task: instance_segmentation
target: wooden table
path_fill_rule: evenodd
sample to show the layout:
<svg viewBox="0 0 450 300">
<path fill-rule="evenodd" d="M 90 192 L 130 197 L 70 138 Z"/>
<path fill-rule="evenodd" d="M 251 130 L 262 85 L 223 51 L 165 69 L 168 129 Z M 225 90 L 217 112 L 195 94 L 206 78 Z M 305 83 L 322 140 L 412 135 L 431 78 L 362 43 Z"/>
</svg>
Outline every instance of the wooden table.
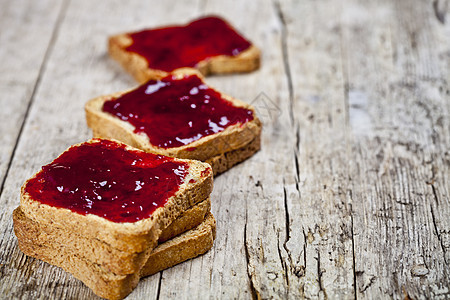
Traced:
<svg viewBox="0 0 450 300">
<path fill-rule="evenodd" d="M 264 123 L 262 150 L 250 159 L 215 179 L 212 210 L 217 220 L 217 237 L 213 249 L 205 255 L 142 280 L 129 299 L 302 298 L 324 299 L 361 298 L 450 299 L 450 283 L 450 4 L 444 1 L 332 0 L 310 1 L 220 1 L 202 0 L 183 3 L 174 1 L 114 1 L 0 0 L 0 7 L 0 159 L 1 205 L 0 226 L 0 299 L 91 299 L 96 296 L 80 282 L 60 269 L 23 255 L 18 248 L 12 225 L 12 210 L 19 205 L 19 188 L 26 179 L 70 145 L 91 138 L 91 133 L 85 123 L 83 107 L 86 101 L 96 96 L 133 87 L 137 84 L 106 54 L 106 40 L 109 35 L 146 27 L 185 22 L 207 13 L 216 13 L 225 17 L 263 50 L 261 69 L 251 74 L 209 77 L 207 82 L 229 94 L 253 104 Z"/>
</svg>

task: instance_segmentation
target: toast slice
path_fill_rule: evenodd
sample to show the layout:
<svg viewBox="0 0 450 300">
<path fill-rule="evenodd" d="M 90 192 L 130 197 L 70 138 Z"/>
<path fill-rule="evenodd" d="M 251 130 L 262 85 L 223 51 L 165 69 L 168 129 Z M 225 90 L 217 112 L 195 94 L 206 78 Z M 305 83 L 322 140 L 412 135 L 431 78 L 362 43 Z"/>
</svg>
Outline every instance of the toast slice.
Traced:
<svg viewBox="0 0 450 300">
<path fill-rule="evenodd" d="M 26 254 L 62 268 L 66 271 L 74 275 L 74 277 L 82 281 L 98 295 L 108 299 L 121 299 L 131 292 L 136 284 L 135 280 L 140 276 L 124 275 L 118 275 L 111 273 L 105 273 L 100 266 L 93 264 L 84 258 L 74 254 L 65 255 L 64 248 L 56 248 L 46 244 L 36 244 L 26 239 L 19 239 L 19 248 Z M 148 276 L 187 260 L 205 253 L 212 247 L 215 236 L 215 221 L 210 213 L 201 224 L 194 228 L 170 240 L 163 243 L 153 250 L 145 265 L 141 270 L 140 277 Z M 111 291 L 120 291 L 121 293 L 112 294 Z M 103 291 L 110 291 L 108 294 Z"/>
<path fill-rule="evenodd" d="M 244 38 L 227 22 L 220 17 L 208 16 L 191 22 L 183 26 L 172 26 L 164 28 L 157 28 L 116 35 L 109 38 L 108 49 L 110 56 L 117 61 L 140 83 L 144 83 L 152 79 L 160 79 L 172 72 L 181 68 L 192 68 L 200 71 L 203 75 L 248 72 L 258 69 L 260 64 L 260 50 Z"/>
<path fill-rule="evenodd" d="M 110 299 L 122 299 L 135 287 L 139 280 L 139 272 L 155 247 L 161 232 L 188 208 L 208 197 L 212 189 L 212 171 L 209 165 L 196 161 L 183 160 L 147 153 L 116 141 L 97 139 L 93 139 L 87 142 L 72 146 L 50 164 L 45 166 L 22 186 L 20 209 L 26 217 L 38 223 L 51 224 L 52 228 L 60 228 L 93 239 L 97 239 L 119 250 L 141 254 L 141 263 L 133 274 L 121 275 L 112 273 L 100 265 L 86 260 L 81 253 L 74 254 L 70 259 L 61 263 L 67 269 L 82 273 L 87 285 L 98 295 Z M 46 250 L 46 244 L 39 247 Z"/>
<path fill-rule="evenodd" d="M 203 222 L 196 227 L 159 245 L 153 251 L 144 267 L 141 270 L 141 277 L 149 276 L 180 263 L 205 253 L 212 248 L 216 233 L 216 222 L 212 214 L 209 213 Z"/>
<path fill-rule="evenodd" d="M 206 217 L 211 211 L 211 202 L 210 198 L 208 198 L 201 202 L 196 204 L 192 207 L 188 209 L 184 212 L 166 228 L 164 229 L 159 237 L 158 242 L 160 244 L 177 236 L 197 226 L 204 221 Z"/>
<path fill-rule="evenodd" d="M 116 274 L 122 275 L 131 274 L 139 271 L 142 266 L 145 259 L 145 252 L 136 253 L 132 253 L 116 249 L 105 243 L 95 238 L 90 239 L 73 232 L 58 228 L 53 227 L 48 224 L 42 224 L 26 217 L 19 207 L 13 212 L 14 230 L 17 237 L 20 241 L 26 240 L 30 243 L 38 245 L 53 245 L 58 248 L 64 248 L 65 253 L 77 254 L 96 264 L 100 265 L 106 270 Z M 162 243 L 174 237 L 195 227 L 204 221 L 205 217 L 210 212 L 210 200 L 207 199 L 202 202 L 189 209 L 174 221 L 168 228 L 164 229 L 158 242 Z"/>
<path fill-rule="evenodd" d="M 147 153 L 116 141 L 97 139 L 92 139 L 87 142 L 72 146 L 50 164 L 46 166 L 24 183 L 22 187 L 20 207 L 25 215 L 32 220 L 68 230 L 90 238 L 96 238 L 116 248 L 124 251 L 141 252 L 152 246 L 156 246 L 161 230 L 165 228 L 188 208 L 208 197 L 212 190 L 212 172 L 209 165 L 197 161 L 173 159 Z M 45 184 L 49 181 L 49 187 L 54 191 L 67 188 L 58 186 L 58 182 L 52 182 L 54 178 L 46 178 L 47 169 L 58 171 L 61 167 L 61 160 L 68 159 L 68 164 L 78 166 L 85 159 L 86 164 L 83 168 L 73 170 L 84 172 L 86 168 L 91 169 L 94 151 L 104 151 L 97 154 L 98 168 L 106 170 L 97 172 L 107 172 L 112 161 L 116 157 L 108 157 L 116 151 L 118 156 L 126 155 L 126 159 L 136 161 L 138 165 L 134 166 L 118 163 L 116 170 L 129 170 L 123 174 L 117 176 L 121 180 L 127 180 L 131 171 L 139 170 L 152 170 L 151 161 L 158 161 L 156 167 L 164 167 L 165 164 L 169 164 L 167 171 L 174 176 L 165 178 L 172 181 L 172 190 L 167 190 L 169 186 L 163 186 L 161 197 L 168 195 L 167 199 L 163 199 L 164 205 L 149 213 L 145 218 L 132 222 L 125 216 L 125 222 L 113 221 L 92 213 L 83 214 L 75 212 L 71 209 L 46 204 L 46 190 L 41 191 L 41 180 Z M 121 209 L 125 213 L 130 210 L 126 205 L 134 199 L 132 194 L 121 197 L 126 208 L 119 207 L 115 213 L 120 217 Z M 186 169 L 184 178 L 178 183 L 174 182 L 179 179 L 174 172 L 182 172 L 178 169 L 170 170 L 171 165 Z M 55 193 L 57 197 L 67 201 L 66 196 L 78 188 L 74 186 L 71 190 Z M 97 192 L 102 192 L 108 197 L 108 186 L 101 187 L 102 182 L 96 182 L 97 186 Z M 151 199 L 141 198 L 151 210 Z M 108 207 L 112 203 L 107 200 L 102 203 Z M 88 200 L 86 206 L 90 206 L 93 199 Z M 77 156 L 72 158 L 72 152 Z M 136 184 L 134 189 L 140 189 Z M 34 190 L 34 195 L 29 193 Z"/>
<path fill-rule="evenodd" d="M 152 80 L 134 90 L 98 97 L 89 101 L 85 106 L 87 124 L 93 131 L 94 137 L 112 138 L 148 152 L 185 159 L 194 159 L 210 163 L 215 175 L 225 171 L 234 165 L 248 158 L 260 149 L 261 122 L 256 115 L 253 107 L 239 100 L 222 93 L 205 84 L 201 75 L 194 70 L 182 71 L 178 70 L 169 76 L 157 81 Z"/>
</svg>

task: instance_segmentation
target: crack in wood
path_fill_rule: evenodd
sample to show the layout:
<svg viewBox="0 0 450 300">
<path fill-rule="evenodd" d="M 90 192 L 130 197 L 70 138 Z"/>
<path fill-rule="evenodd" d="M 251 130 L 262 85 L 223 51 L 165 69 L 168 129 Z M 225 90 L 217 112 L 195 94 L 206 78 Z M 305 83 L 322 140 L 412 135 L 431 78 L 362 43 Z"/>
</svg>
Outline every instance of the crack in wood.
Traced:
<svg viewBox="0 0 450 300">
<path fill-rule="evenodd" d="M 301 125 L 297 124 L 296 129 L 294 152 L 294 158 L 296 175 L 295 178 L 296 183 L 295 184 L 298 195 L 300 196 L 300 189 L 299 185 L 300 179 L 300 175 L 299 158 L 298 158 L 300 154 L 300 126 Z"/>
<path fill-rule="evenodd" d="M 294 94 L 292 78 L 289 61 L 288 50 L 288 43 L 287 39 L 288 35 L 287 26 L 286 20 L 280 5 L 279 1 L 274 1 L 273 4 L 278 17 L 281 24 L 281 40 L 282 46 L 283 62 L 288 86 L 289 96 L 289 115 L 292 126 L 294 123 L 294 108 L 293 110 L 294 102 Z"/>
<path fill-rule="evenodd" d="M 434 210 L 432 205 L 430 205 L 430 208 L 434 229 L 440 245 L 443 252 L 443 256 L 445 264 L 448 265 L 447 259 L 446 258 L 446 254 L 447 252 L 444 245 L 441 235 L 436 222 Z"/>
<path fill-rule="evenodd" d="M 352 252 L 352 264 L 353 264 L 352 268 L 353 272 L 353 287 L 355 300 L 359 299 L 358 298 L 357 291 L 356 269 L 356 265 L 355 250 L 354 231 L 353 211 L 352 205 L 350 203 L 350 212 L 351 228 L 351 232 Z M 349 191 L 350 195 L 350 199 L 354 199 L 352 197 L 352 192 L 351 190 Z"/>
<path fill-rule="evenodd" d="M 320 251 L 318 250 L 316 250 L 317 256 L 316 261 L 317 259 L 317 268 L 318 280 L 319 290 L 324 294 L 324 298 L 327 299 L 328 299 L 327 294 L 324 288 L 323 287 L 322 279 L 322 275 L 324 271 L 322 271 L 321 266 Z"/>
<path fill-rule="evenodd" d="M 439 203 L 436 189 L 433 182 L 431 183 L 430 183 L 434 197 L 434 199 L 436 203 L 437 206 L 439 206 Z M 433 171 L 434 173 L 434 170 Z M 434 182 L 434 179 L 433 180 Z"/>
<path fill-rule="evenodd" d="M 280 240 L 279 233 L 278 231 L 278 235 L 277 246 L 278 254 L 282 268 L 285 274 L 284 279 L 285 279 L 285 283 L 287 287 L 286 297 L 289 293 L 289 278 L 287 265 L 285 261 L 283 259 L 280 246 Z M 288 255 L 289 257 L 289 252 Z"/>
<path fill-rule="evenodd" d="M 213 268 L 210 268 L 209 271 L 209 287 L 210 291 L 212 289 L 213 279 Z M 214 252 L 212 252 L 211 255 L 212 255 L 212 259 L 214 259 Z"/>
<path fill-rule="evenodd" d="M 304 239 L 303 252 L 304 266 L 306 269 L 306 258 L 307 242 L 307 236 L 304 230 L 304 228 L 302 228 L 302 231 Z"/>
<path fill-rule="evenodd" d="M 365 292 L 368 288 L 372 285 L 376 278 L 375 276 L 371 275 L 367 283 L 364 283 L 363 287 L 360 290 L 361 293 Z"/>
<path fill-rule="evenodd" d="M 14 231 L 12 226 L 6 226 L 4 230 L 0 236 L 0 249 L 4 249 L 8 246 L 9 240 L 3 237 L 12 236 L 14 235 Z M 0 266 L 4 266 L 2 265 L 1 265 L 3 262 L 0 257 Z M 17 241 L 18 240 L 14 239 L 14 243 L 16 243 L 16 248 L 17 246 Z M 1 221 L 1 217 L 0 219 Z M 6 245 L 3 245 L 4 244 Z M 0 274 L 1 275 L 1 272 Z M 0 277 L 1 279 L 1 276 Z"/>
<path fill-rule="evenodd" d="M 244 247 L 246 259 L 247 267 L 247 274 L 249 282 L 249 285 L 252 297 L 253 300 L 257 300 L 261 299 L 260 293 L 257 290 L 254 285 L 253 278 L 253 274 L 251 274 L 250 269 L 250 256 L 248 247 L 247 242 L 247 228 L 248 216 L 248 212 L 246 212 L 246 216 L 244 228 Z"/>
<path fill-rule="evenodd" d="M 159 271 L 159 277 L 160 275 L 158 282 L 157 292 L 156 296 L 156 300 L 159 300 L 160 298 L 161 288 L 163 273 L 165 271 L 161 271 L 160 273 Z"/>
<path fill-rule="evenodd" d="M 285 225 L 286 235 L 285 240 L 283 244 L 283 247 L 286 251 L 288 255 L 290 261 L 292 264 L 292 259 L 289 252 L 287 245 L 291 237 L 290 221 L 290 217 L 288 208 L 287 199 L 287 192 L 285 187 L 283 188 L 285 215 Z M 283 180 L 283 184 L 285 185 L 284 178 Z"/>
</svg>

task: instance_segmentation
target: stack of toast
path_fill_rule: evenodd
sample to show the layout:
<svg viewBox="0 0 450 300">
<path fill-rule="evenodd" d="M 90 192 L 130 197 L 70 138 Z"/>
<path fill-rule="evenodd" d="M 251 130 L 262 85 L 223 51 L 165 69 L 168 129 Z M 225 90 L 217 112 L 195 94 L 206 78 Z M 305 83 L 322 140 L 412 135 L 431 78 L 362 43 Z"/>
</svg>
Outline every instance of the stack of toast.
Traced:
<svg viewBox="0 0 450 300">
<path fill-rule="evenodd" d="M 209 165 L 198 161 L 174 159 L 144 152 L 121 143 L 109 140 L 93 139 L 87 142 L 72 146 L 51 163 L 44 167 L 23 185 L 20 205 L 14 212 L 14 227 L 20 248 L 24 253 L 61 267 L 82 281 L 98 295 L 110 299 L 121 299 L 134 289 L 141 276 L 146 276 L 203 253 L 211 248 L 215 234 L 215 221 L 210 212 L 210 194 L 212 190 L 212 171 Z M 93 200 L 89 193 L 97 195 L 98 201 Z M 158 181 L 162 173 L 165 177 L 165 182 Z M 154 201 L 149 206 L 147 201 Z"/>
<path fill-rule="evenodd" d="M 20 205 L 13 213 L 14 228 L 21 250 L 26 254 L 62 268 L 78 278 L 100 296 L 109 299 L 121 299 L 132 291 L 141 277 L 150 275 L 206 252 L 212 247 L 215 236 L 215 221 L 210 211 L 213 176 L 223 172 L 257 152 L 260 147 L 261 123 L 250 105 L 220 92 L 206 84 L 202 75 L 252 71 L 259 67 L 260 51 L 221 18 L 211 16 L 191 22 L 187 25 L 153 29 L 113 36 L 109 40 L 109 53 L 143 85 L 134 89 L 91 99 L 85 106 L 87 124 L 93 131 L 94 139 L 72 146 L 22 185 Z"/>
</svg>

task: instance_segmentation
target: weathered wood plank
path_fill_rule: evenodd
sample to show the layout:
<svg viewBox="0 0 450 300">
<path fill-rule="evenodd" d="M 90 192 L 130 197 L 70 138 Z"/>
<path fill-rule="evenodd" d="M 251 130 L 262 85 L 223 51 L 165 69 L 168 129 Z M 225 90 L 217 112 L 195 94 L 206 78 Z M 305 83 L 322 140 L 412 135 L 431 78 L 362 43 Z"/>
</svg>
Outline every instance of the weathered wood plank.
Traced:
<svg viewBox="0 0 450 300">
<path fill-rule="evenodd" d="M 249 160 L 216 178 L 212 199 L 212 211 L 217 221 L 217 236 L 214 247 L 207 255 L 178 267 L 192 273 L 188 281 L 180 281 L 179 276 L 172 276 L 172 270 L 164 271 L 163 276 L 167 283 L 161 286 L 161 298 L 187 297 L 186 295 L 201 299 L 216 298 L 247 299 L 257 295 L 264 297 L 282 297 L 286 295 L 286 287 L 282 261 L 279 255 L 279 249 L 284 241 L 285 219 L 282 175 L 278 179 L 273 176 L 276 167 L 280 172 L 284 166 L 284 160 L 278 167 L 272 154 L 290 153 L 289 140 L 285 138 L 290 135 L 289 130 L 278 131 L 289 117 L 284 113 L 284 119 L 279 118 L 278 106 L 283 105 L 283 112 L 289 111 L 286 100 L 287 84 L 283 69 L 281 34 L 281 24 L 271 1 L 250 2 L 236 1 L 207 1 L 202 11 L 205 15 L 212 13 L 224 16 L 263 50 L 262 65 L 261 69 L 253 73 L 227 76 L 216 76 L 207 78 L 208 82 L 222 91 L 256 106 L 264 123 L 262 150 Z M 267 101 L 273 101 L 277 106 L 272 107 L 270 102 L 268 108 L 278 110 L 272 112 L 275 118 L 271 119 L 265 106 Z M 261 92 L 265 93 L 271 100 L 265 99 Z M 191 264 L 190 270 L 186 264 Z M 285 159 L 290 159 L 286 154 Z"/>
<path fill-rule="evenodd" d="M 263 149 L 251 159 L 216 178 L 211 207 L 218 224 L 216 245 L 209 253 L 143 280 L 128 299 L 171 298 L 392 298 L 446 298 L 450 289 L 448 269 L 450 241 L 450 157 L 449 24 L 447 7 L 439 1 L 435 3 L 343 0 L 339 1 L 198 1 L 194 3 L 123 1 L 86 1 L 72 1 L 60 18 L 61 23 L 52 29 L 62 4 L 44 3 L 53 15 L 39 30 L 46 32 L 48 42 L 52 31 L 57 33 L 40 76 L 38 85 L 0 197 L 4 213 L 0 215 L 0 251 L 1 275 L 0 294 L 7 298 L 95 299 L 91 291 L 62 270 L 25 256 L 18 250 L 12 230 L 11 210 L 17 206 L 20 186 L 25 179 L 71 144 L 85 140 L 92 135 L 85 125 L 83 105 L 91 97 L 135 86 L 134 80 L 106 55 L 106 37 L 111 34 L 151 26 L 184 22 L 201 14 L 212 13 L 223 15 L 263 50 L 262 69 L 250 74 L 210 77 L 207 81 L 227 93 L 255 105 L 264 123 Z M 22 71 L 29 59 L 21 64 L 7 63 L 24 79 L 15 92 L 28 102 L 33 81 L 39 72 L 40 62 L 32 60 L 34 73 Z M 9 136 L 5 152 L 10 156 L 20 129 L 0 126 Z M 31 22 L 16 22 L 17 26 L 29 27 L 41 20 L 34 5 L 23 16 Z M 21 15 L 21 9 L 10 5 L 1 14 L 0 25 L 11 16 Z M 24 104 L 19 105 L 9 113 L 20 125 Z M 46 48 L 42 41 L 41 49 L 34 54 L 42 60 Z M 34 40 L 30 37 L 17 43 L 28 45 Z M 8 85 L 16 80 L 1 74 Z M 6 55 L 2 46 L 0 53 L 1 62 Z"/>
<path fill-rule="evenodd" d="M 291 130 L 296 131 L 296 141 L 290 144 L 294 147 L 293 159 L 295 163 L 296 181 L 292 183 L 287 191 L 288 199 L 287 204 L 290 220 L 290 237 L 285 246 L 290 254 L 287 261 L 291 271 L 289 285 L 292 295 L 308 298 L 354 298 L 353 246 L 352 235 L 351 204 L 348 194 L 349 182 L 347 166 L 348 160 L 348 137 L 344 78 L 345 74 L 342 64 L 342 52 L 339 46 L 340 38 L 338 33 L 342 3 L 334 1 L 310 2 L 282 2 L 281 11 L 287 26 L 287 48 L 288 62 L 291 74 L 293 90 L 291 111 L 295 121 Z M 302 247 L 298 248 L 299 242 Z"/>
<path fill-rule="evenodd" d="M 18 249 L 12 229 L 11 211 L 19 204 L 18 196 L 21 184 L 44 164 L 50 161 L 70 145 L 87 139 L 92 136 L 85 123 L 84 110 L 84 103 L 91 98 L 99 95 L 129 88 L 135 85 L 134 80 L 106 56 L 106 42 L 109 35 L 146 26 L 153 26 L 171 22 L 186 22 L 190 16 L 185 14 L 192 8 L 164 2 L 158 4 L 138 1 L 129 2 L 124 6 L 122 1 L 110 2 L 75 1 L 70 3 L 65 16 L 58 29 L 59 33 L 55 41 L 54 49 L 48 59 L 45 70 L 41 76 L 41 85 L 37 92 L 16 151 L 0 202 L 5 212 L 0 220 L 2 231 L 2 276 L 6 283 L 1 286 L 2 294 L 6 297 L 93 299 L 94 294 L 81 283 L 70 275 L 57 268 L 33 259 L 25 257 Z M 159 274 L 144 285 L 142 291 L 150 295 L 157 295 Z"/>
<path fill-rule="evenodd" d="M 1 138 L 0 149 L 0 194 L 4 186 L 4 179 L 9 167 L 13 152 L 25 118 L 28 112 L 28 108 L 32 101 L 33 96 L 39 83 L 39 78 L 45 63 L 46 54 L 50 52 L 53 46 L 52 37 L 56 35 L 55 27 L 58 21 L 58 16 L 62 16 L 64 1 L 55 4 L 51 1 L 25 1 L 1 1 L 0 6 L 1 13 L 0 24 L 0 56 L 1 60 L 0 67 L 0 90 L 2 94 L 0 101 L 1 108 L 0 113 L 0 134 Z"/>
<path fill-rule="evenodd" d="M 448 245 L 445 241 L 450 228 L 449 173 L 449 95 L 448 84 L 449 42 L 441 39 L 445 34 L 446 28 L 434 17 L 432 3 L 401 1 L 352 1 L 343 13 L 342 42 L 346 68 L 349 126 L 352 134 L 351 187 L 353 208 L 356 282 L 358 298 L 410 298 L 414 299 L 449 298 Z"/>
<path fill-rule="evenodd" d="M 0 238 L 0 272 L 1 279 L 0 293 L 6 297 L 18 298 L 27 295 L 33 288 L 33 284 L 30 285 L 29 275 L 36 269 L 35 264 L 26 265 L 27 259 L 17 249 L 16 242 L 12 229 L 12 204 L 17 199 L 18 189 L 8 195 L 6 191 L 10 188 L 10 181 L 5 181 L 7 172 L 12 179 L 18 171 L 9 166 L 29 108 L 32 103 L 42 75 L 47 58 L 53 48 L 57 25 L 64 15 L 64 2 L 42 1 L 2 1 L 1 5 L 0 32 L 0 89 L 2 96 L 0 100 L 0 117 L 3 121 L 0 124 L 1 143 L 0 148 L 0 187 L 2 211 L 0 218 L 1 229 Z M 15 289 L 17 278 L 8 277 L 12 272 L 18 272 L 20 279 L 24 284 L 23 289 Z"/>
</svg>

